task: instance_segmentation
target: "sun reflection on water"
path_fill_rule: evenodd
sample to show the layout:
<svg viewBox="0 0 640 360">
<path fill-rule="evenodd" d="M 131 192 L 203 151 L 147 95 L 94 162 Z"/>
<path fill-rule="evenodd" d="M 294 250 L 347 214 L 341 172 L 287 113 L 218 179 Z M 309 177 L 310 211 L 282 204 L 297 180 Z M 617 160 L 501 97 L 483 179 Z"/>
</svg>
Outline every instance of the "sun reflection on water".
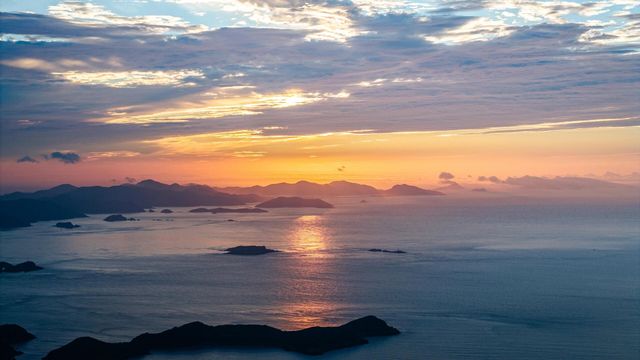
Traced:
<svg viewBox="0 0 640 360">
<path fill-rule="evenodd" d="M 306 256 L 320 257 L 324 255 L 323 252 L 327 249 L 327 245 L 329 241 L 329 235 L 322 216 L 320 215 L 306 215 L 298 217 L 294 222 L 293 228 L 289 235 L 289 239 L 292 247 L 295 251 L 302 253 Z"/>
<path fill-rule="evenodd" d="M 287 237 L 291 248 L 297 255 L 293 257 L 294 263 L 290 271 L 290 280 L 287 284 L 279 310 L 280 316 L 286 323 L 285 327 L 291 329 L 298 329 L 313 326 L 333 325 L 332 320 L 339 305 L 337 301 L 339 291 L 337 285 L 333 267 L 333 260 L 327 253 L 331 245 L 331 235 L 323 215 L 304 215 L 295 219 Z"/>
</svg>

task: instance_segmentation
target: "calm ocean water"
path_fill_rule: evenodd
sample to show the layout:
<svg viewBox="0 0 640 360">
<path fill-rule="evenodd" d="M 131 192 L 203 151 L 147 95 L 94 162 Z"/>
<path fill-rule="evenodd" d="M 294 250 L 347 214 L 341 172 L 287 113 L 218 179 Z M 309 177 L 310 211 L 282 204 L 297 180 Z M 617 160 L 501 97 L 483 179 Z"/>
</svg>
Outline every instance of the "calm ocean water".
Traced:
<svg viewBox="0 0 640 360">
<path fill-rule="evenodd" d="M 640 353 L 640 208 L 637 202 L 620 203 L 577 201 L 566 203 L 487 196 L 469 199 L 450 197 L 372 198 L 361 204 L 361 198 L 329 199 L 338 207 L 329 210 L 277 209 L 265 214 L 189 214 L 189 208 L 174 208 L 175 214 L 139 213 L 140 222 L 105 223 L 101 216 L 72 220 L 83 227 L 72 230 L 52 228 L 52 222 L 37 223 L 32 228 L 0 233 L 0 259 L 12 262 L 33 260 L 46 268 L 40 272 L 0 275 L 0 322 L 17 322 L 39 338 L 22 346 L 21 360 L 39 359 L 50 350 L 86 334 L 107 341 L 124 341 L 144 331 L 159 331 L 194 320 L 212 324 L 237 323 L 263 323 L 287 329 L 339 324 L 369 314 L 377 315 L 404 332 L 400 336 L 373 340 L 369 345 L 326 354 L 326 359 L 639 359 Z M 226 350 L 152 354 L 143 359 L 300 359 L 309 357 L 275 350 L 262 351 Z M 224 256 L 218 250 L 234 245 L 265 245 L 285 252 L 255 257 Z M 407 254 L 372 253 L 365 250 L 373 247 L 406 250 Z"/>
</svg>

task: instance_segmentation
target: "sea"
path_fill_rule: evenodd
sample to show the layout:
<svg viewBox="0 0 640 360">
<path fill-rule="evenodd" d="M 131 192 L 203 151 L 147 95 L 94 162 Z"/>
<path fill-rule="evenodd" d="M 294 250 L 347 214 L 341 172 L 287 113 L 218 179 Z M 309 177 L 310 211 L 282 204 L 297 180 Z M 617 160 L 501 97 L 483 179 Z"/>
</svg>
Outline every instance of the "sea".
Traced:
<svg viewBox="0 0 640 360">
<path fill-rule="evenodd" d="M 333 209 L 270 209 L 268 213 L 246 214 L 189 213 L 190 208 L 172 208 L 172 214 L 152 213 L 129 214 L 140 221 L 107 223 L 104 214 L 70 220 L 82 227 L 70 230 L 52 227 L 55 222 L 39 222 L 30 227 L 0 233 L 0 260 L 12 262 L 34 261 L 45 270 L 16 274 L 0 274 L 0 323 L 17 323 L 38 337 L 18 347 L 21 360 L 41 359 L 46 353 L 84 335 L 107 341 L 126 341 L 143 332 L 158 332 L 196 320 L 209 324 L 265 324 L 288 330 L 310 327 L 339 325 L 366 315 L 375 315 L 401 331 L 399 336 L 370 339 L 370 344 L 323 354 L 320 359 L 640 359 L 640 200 L 634 196 L 626 200 L 542 198 L 486 194 L 470 196 L 350 197 L 324 199 L 336 205 Z M 280 350 L 223 348 L 156 352 L 141 359 L 147 360 L 262 359 L 308 359 L 312 357 Z M 263 245 L 282 252 L 258 256 L 225 255 L 223 249 L 240 245 Z M 370 252 L 372 248 L 406 251 L 402 253 Z"/>
</svg>

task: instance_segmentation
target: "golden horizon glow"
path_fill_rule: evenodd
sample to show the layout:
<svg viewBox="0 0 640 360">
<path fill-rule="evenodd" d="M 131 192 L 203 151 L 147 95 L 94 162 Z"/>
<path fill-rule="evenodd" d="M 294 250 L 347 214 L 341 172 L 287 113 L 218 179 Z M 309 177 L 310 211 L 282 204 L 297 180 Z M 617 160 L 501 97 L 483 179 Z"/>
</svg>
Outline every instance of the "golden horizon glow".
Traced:
<svg viewBox="0 0 640 360">
<path fill-rule="evenodd" d="M 111 179 L 122 181 L 125 176 L 139 179 L 152 178 L 165 182 L 198 183 L 220 186 L 266 185 L 272 183 L 304 180 L 325 183 L 335 180 L 345 180 L 384 187 L 399 183 L 410 183 L 426 187 L 438 187 L 437 175 L 443 170 L 457 174 L 459 180 L 472 180 L 478 176 L 558 176 L 614 173 L 625 174 L 637 172 L 640 159 L 640 126 L 619 127 L 611 126 L 626 119 L 595 119 L 578 122 L 571 121 L 479 129 L 442 131 L 382 133 L 367 131 L 296 135 L 272 132 L 284 130 L 274 126 L 268 129 L 244 130 L 168 137 L 121 145 L 132 148 L 92 153 L 77 164 L 69 165 L 50 161 L 32 165 L 3 160 L 2 169 L 12 183 L 42 187 L 71 182 L 78 185 L 112 184 Z M 562 128 L 582 124 L 608 126 L 588 128 Z"/>
</svg>

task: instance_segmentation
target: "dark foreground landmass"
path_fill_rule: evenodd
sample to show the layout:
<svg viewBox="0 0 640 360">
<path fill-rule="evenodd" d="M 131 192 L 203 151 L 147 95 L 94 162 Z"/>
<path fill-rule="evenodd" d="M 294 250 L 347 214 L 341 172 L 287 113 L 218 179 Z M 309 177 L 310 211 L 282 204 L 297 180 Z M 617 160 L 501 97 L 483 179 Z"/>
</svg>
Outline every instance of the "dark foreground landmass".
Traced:
<svg viewBox="0 0 640 360">
<path fill-rule="evenodd" d="M 43 268 L 37 265 L 33 261 L 28 261 L 14 265 L 7 262 L 2 261 L 0 264 L 0 273 L 5 272 L 9 273 L 28 272 L 35 271 L 43 269 Z"/>
<path fill-rule="evenodd" d="M 261 255 L 270 253 L 279 252 L 278 250 L 269 249 L 264 246 L 258 246 L 250 245 L 248 246 L 238 246 L 230 248 L 225 249 L 227 254 L 236 255 Z"/>
<path fill-rule="evenodd" d="M 22 352 L 15 350 L 13 346 L 33 339 L 36 337 L 20 326 L 13 324 L 2 324 L 0 327 L 0 360 L 14 360 L 16 356 L 22 354 Z"/>
<path fill-rule="evenodd" d="M 295 197 L 278 197 L 273 199 L 272 199 L 256 205 L 257 208 L 302 208 L 306 207 L 313 208 L 333 208 L 333 205 L 323 200 L 319 199 L 314 199 Z"/>
<path fill-rule="evenodd" d="M 309 355 L 319 355 L 329 351 L 366 344 L 368 337 L 398 335 L 399 331 L 375 316 L 367 316 L 337 327 L 315 327 L 294 331 L 285 331 L 265 325 L 230 325 L 210 326 L 200 322 L 193 322 L 155 334 L 146 333 L 138 336 L 128 342 L 118 343 L 108 343 L 89 337 L 78 338 L 46 355 L 42 360 L 116 360 L 127 359 L 148 354 L 155 350 L 176 350 L 190 348 L 242 347 L 259 348 L 277 348 Z"/>
</svg>

